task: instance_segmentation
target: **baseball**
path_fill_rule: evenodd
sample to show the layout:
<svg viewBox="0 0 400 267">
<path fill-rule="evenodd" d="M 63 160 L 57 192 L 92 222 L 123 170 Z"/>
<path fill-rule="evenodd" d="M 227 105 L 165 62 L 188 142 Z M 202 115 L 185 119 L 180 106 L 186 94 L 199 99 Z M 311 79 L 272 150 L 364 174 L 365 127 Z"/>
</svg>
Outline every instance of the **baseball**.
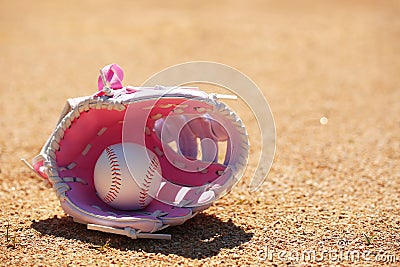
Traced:
<svg viewBox="0 0 400 267">
<path fill-rule="evenodd" d="M 107 147 L 101 154 L 96 163 L 94 170 L 94 185 L 98 196 L 106 203 L 114 208 L 122 210 L 135 210 L 142 209 L 149 205 L 159 188 L 161 183 L 161 172 L 160 163 L 156 155 L 146 148 L 134 143 L 120 143 Z"/>
</svg>

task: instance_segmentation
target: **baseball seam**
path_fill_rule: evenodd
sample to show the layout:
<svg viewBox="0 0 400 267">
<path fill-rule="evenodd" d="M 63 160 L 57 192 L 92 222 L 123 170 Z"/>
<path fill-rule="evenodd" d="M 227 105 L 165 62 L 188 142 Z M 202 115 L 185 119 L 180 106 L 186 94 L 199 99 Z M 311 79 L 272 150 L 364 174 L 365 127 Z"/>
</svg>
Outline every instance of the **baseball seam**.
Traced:
<svg viewBox="0 0 400 267">
<path fill-rule="evenodd" d="M 104 203 L 109 203 L 113 201 L 117 196 L 119 192 L 122 178 L 121 177 L 121 171 L 117 156 L 114 151 L 111 147 L 107 147 L 106 150 L 107 157 L 109 161 L 111 176 L 112 176 L 111 183 L 109 190 L 107 194 L 103 199 Z"/>
<path fill-rule="evenodd" d="M 150 165 L 148 169 L 142 184 L 141 190 L 139 193 L 139 204 L 141 207 L 145 207 L 146 203 L 145 202 L 149 196 L 148 193 L 149 190 L 154 176 L 157 171 L 157 169 L 159 166 L 159 161 L 155 158 L 157 157 L 153 157 L 151 161 Z"/>
</svg>

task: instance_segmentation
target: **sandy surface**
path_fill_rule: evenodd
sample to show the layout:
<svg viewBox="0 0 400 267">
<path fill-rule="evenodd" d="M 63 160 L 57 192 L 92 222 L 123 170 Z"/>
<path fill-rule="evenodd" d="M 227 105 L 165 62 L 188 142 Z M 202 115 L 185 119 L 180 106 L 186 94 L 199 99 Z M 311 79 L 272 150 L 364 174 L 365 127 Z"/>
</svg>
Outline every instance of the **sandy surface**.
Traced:
<svg viewBox="0 0 400 267">
<path fill-rule="evenodd" d="M 400 265 L 400 10 L 399 1 L 254 1 L 250 3 L 221 1 L 184 2 L 162 1 L 19 1 L 0 1 L 0 97 L 0 266 L 131 266 L 184 265 L 188 266 L 327 265 L 343 265 L 376 266 L 395 259 L 391 266 Z M 255 81 L 266 95 L 274 115 L 277 132 L 277 149 L 273 166 L 267 180 L 257 192 L 250 194 L 247 187 L 252 177 L 246 176 L 229 195 L 217 201 L 212 207 L 184 225 L 163 230 L 173 235 L 172 241 L 136 240 L 87 230 L 65 215 L 52 191 L 45 188 L 18 159 L 35 157 L 53 129 L 66 98 L 91 94 L 95 91 L 98 69 L 113 61 L 125 68 L 127 84 L 140 84 L 151 75 L 171 65 L 194 60 L 203 60 L 220 62 L 239 69 Z M 249 122 L 249 133 L 256 140 L 254 125 Z M 347 255 L 360 253 L 360 261 Z M 329 119 L 326 125 L 320 123 L 321 117 Z M 257 152 L 257 142 L 253 142 L 252 152 Z"/>
</svg>

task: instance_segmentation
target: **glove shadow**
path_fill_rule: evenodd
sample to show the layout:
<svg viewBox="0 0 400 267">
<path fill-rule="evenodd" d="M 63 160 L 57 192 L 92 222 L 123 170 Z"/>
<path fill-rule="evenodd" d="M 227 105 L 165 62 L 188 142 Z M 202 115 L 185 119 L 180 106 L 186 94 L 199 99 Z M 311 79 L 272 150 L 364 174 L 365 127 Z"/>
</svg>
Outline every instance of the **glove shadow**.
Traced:
<svg viewBox="0 0 400 267">
<path fill-rule="evenodd" d="M 151 253 L 160 253 L 166 255 L 173 254 L 187 258 L 194 259 L 203 259 L 218 255 L 221 249 L 232 249 L 241 245 L 251 240 L 253 233 L 244 231 L 241 227 L 234 224 L 231 220 L 223 221 L 215 216 L 203 212 L 199 214 L 191 220 L 182 225 L 168 228 L 157 233 L 167 233 L 172 235 L 172 241 L 161 240 L 143 239 L 133 240 L 127 237 L 88 230 L 85 225 L 80 224 L 73 222 L 72 218 L 67 216 L 59 218 L 56 217 L 32 222 L 32 228 L 41 233 L 69 239 L 79 240 L 88 243 L 93 247 L 97 247 L 103 245 L 107 242 L 110 247 L 124 251 L 128 250 L 135 251 L 141 251 Z"/>
</svg>

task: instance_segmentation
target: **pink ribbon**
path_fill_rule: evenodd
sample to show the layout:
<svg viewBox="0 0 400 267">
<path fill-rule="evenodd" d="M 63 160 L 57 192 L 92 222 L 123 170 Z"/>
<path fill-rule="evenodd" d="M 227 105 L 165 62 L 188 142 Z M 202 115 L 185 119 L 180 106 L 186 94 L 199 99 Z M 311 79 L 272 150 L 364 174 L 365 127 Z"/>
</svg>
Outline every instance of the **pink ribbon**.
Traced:
<svg viewBox="0 0 400 267">
<path fill-rule="evenodd" d="M 123 88 L 122 82 L 124 75 L 122 68 L 119 65 L 115 64 L 111 64 L 102 68 L 101 72 L 102 72 L 105 78 L 106 82 L 108 82 L 112 90 L 113 89 L 114 90 Z M 99 75 L 98 82 L 98 91 L 102 91 L 104 87 L 105 86 L 101 77 L 101 75 Z"/>
</svg>

